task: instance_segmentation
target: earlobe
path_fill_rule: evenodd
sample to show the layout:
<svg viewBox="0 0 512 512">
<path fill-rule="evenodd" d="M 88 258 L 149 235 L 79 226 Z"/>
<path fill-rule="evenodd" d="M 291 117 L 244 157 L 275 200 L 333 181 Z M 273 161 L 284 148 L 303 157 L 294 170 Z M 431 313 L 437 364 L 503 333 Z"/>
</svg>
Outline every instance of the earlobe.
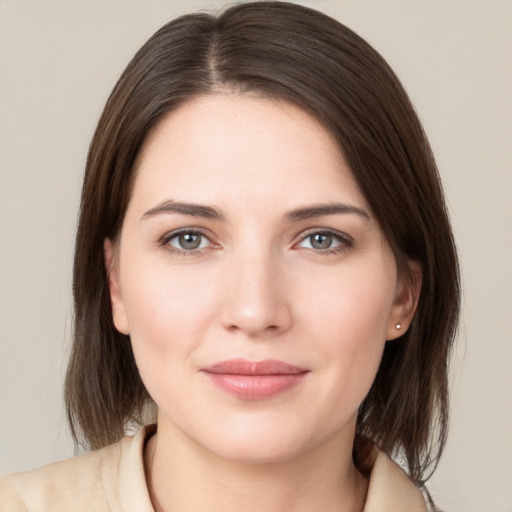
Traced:
<svg viewBox="0 0 512 512">
<path fill-rule="evenodd" d="M 112 319 L 115 326 L 118 331 L 123 334 L 128 335 L 129 331 L 128 321 L 121 291 L 118 258 L 116 257 L 114 245 L 110 239 L 106 238 L 104 241 L 104 257 L 108 281 L 109 291 L 112 313 Z"/>
<path fill-rule="evenodd" d="M 400 276 L 393 305 L 390 314 L 388 324 L 386 340 L 393 340 L 403 335 L 408 329 L 415 314 L 420 295 L 422 283 L 422 269 L 420 264 L 415 261 L 407 261 L 410 271 L 408 276 L 404 275 Z"/>
</svg>

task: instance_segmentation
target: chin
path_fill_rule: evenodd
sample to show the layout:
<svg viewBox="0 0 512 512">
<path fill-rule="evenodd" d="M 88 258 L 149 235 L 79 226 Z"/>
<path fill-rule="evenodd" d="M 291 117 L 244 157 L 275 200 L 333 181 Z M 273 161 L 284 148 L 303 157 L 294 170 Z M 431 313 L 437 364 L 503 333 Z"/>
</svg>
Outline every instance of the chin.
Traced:
<svg viewBox="0 0 512 512">
<path fill-rule="evenodd" d="M 299 455 L 300 449 L 290 446 L 279 446 L 275 443 L 261 442 L 256 443 L 252 442 L 242 442 L 234 443 L 230 442 L 229 444 L 210 446 L 209 449 L 217 456 L 227 461 L 240 464 L 254 465 L 279 463 L 287 461 Z"/>
<path fill-rule="evenodd" d="M 298 432 L 295 428 L 290 429 L 290 425 L 280 425 L 270 422 L 265 425 L 262 420 L 256 429 L 254 424 L 249 426 L 232 423 L 226 431 L 219 429 L 209 429 L 201 444 L 210 452 L 225 460 L 236 463 L 253 464 L 264 464 L 284 462 L 300 455 L 312 441 L 303 431 Z M 301 425 L 297 423 L 293 426 Z"/>
</svg>

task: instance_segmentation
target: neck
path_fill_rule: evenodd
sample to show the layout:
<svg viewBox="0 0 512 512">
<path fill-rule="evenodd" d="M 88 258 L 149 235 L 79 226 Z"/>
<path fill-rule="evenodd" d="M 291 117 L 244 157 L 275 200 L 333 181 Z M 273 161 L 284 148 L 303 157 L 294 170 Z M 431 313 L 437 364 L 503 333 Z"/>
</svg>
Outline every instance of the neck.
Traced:
<svg viewBox="0 0 512 512">
<path fill-rule="evenodd" d="M 159 431 L 149 440 L 145 453 L 146 475 L 151 498 L 156 512 L 194 512 L 198 510 L 210 512 L 252 511 L 281 512 L 362 512 L 369 482 L 355 469 L 352 458 L 352 448 L 353 438 L 345 440 L 338 437 L 288 460 L 253 464 L 226 460 L 199 446 L 179 432 L 160 428 L 159 421 Z"/>
</svg>

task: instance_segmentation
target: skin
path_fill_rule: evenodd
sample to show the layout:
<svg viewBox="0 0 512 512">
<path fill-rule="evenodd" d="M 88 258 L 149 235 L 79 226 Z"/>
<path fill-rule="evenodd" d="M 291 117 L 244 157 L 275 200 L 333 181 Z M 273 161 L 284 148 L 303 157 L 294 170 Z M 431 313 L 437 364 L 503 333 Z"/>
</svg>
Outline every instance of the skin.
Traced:
<svg viewBox="0 0 512 512">
<path fill-rule="evenodd" d="M 363 507 L 368 484 L 355 468 L 351 456 L 357 412 L 375 377 L 386 340 L 392 340 L 405 332 L 412 318 L 417 294 L 397 273 L 395 258 L 330 134 L 314 118 L 290 104 L 246 95 L 220 94 L 193 99 L 163 119 L 146 140 L 138 160 L 134 188 L 117 245 L 104 241 L 115 328 L 130 336 L 141 377 L 158 407 L 158 430 L 146 449 L 147 481 L 156 510 L 360 511 Z M 253 361 L 280 360 L 308 371 L 298 385 L 264 400 L 247 400 L 222 391 L 203 371 L 205 367 L 234 357 Z M 291 216 L 290 212 L 316 205 L 348 204 L 348 211 L 320 212 Z M 197 208 L 190 213 L 172 211 L 176 202 L 206 206 L 217 211 L 218 217 L 204 217 Z M 183 230 L 200 241 L 198 249 L 186 249 L 175 230 Z M 313 238 L 315 234 L 325 241 L 320 248 Z"/>
</svg>

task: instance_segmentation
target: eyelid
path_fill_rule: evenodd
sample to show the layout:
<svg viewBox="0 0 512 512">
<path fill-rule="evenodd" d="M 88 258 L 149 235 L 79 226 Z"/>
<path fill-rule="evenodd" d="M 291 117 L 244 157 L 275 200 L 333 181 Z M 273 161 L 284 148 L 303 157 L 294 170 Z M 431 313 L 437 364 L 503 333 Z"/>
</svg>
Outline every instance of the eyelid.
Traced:
<svg viewBox="0 0 512 512">
<path fill-rule="evenodd" d="M 158 241 L 158 245 L 175 254 L 192 255 L 210 249 L 219 247 L 219 244 L 214 242 L 212 234 L 203 228 L 197 227 L 189 227 L 178 228 L 165 233 Z M 174 238 L 184 233 L 197 234 L 201 235 L 209 241 L 210 246 L 206 248 L 187 250 L 170 246 L 169 242 Z"/>
<path fill-rule="evenodd" d="M 353 237 L 345 232 L 334 229 L 332 228 L 317 227 L 313 228 L 310 228 L 302 232 L 296 237 L 298 240 L 302 240 L 314 234 L 328 234 L 336 237 L 348 242 L 349 241 L 354 241 Z"/>
<path fill-rule="evenodd" d="M 221 244 L 217 243 L 211 239 L 215 238 L 209 231 L 203 228 L 187 226 L 166 232 L 158 241 L 158 245 L 175 254 L 188 255 L 192 255 L 212 249 L 219 248 Z M 327 254 L 335 252 L 341 252 L 353 246 L 355 241 L 351 236 L 346 233 L 330 228 L 315 227 L 302 232 L 296 237 L 292 247 L 294 249 L 302 249 L 309 250 L 318 254 Z M 174 238 L 184 233 L 199 234 L 208 240 L 209 246 L 205 248 L 186 250 L 170 246 L 169 242 Z M 340 243 L 334 247 L 325 249 L 314 249 L 316 248 L 299 247 L 299 244 L 315 234 L 322 234 L 332 236 Z"/>
<path fill-rule="evenodd" d="M 331 236 L 340 242 L 340 245 L 330 248 L 325 249 L 303 248 L 304 249 L 309 249 L 319 254 L 325 253 L 342 251 L 353 246 L 355 242 L 354 238 L 346 233 L 330 228 L 320 228 L 312 228 L 305 231 L 301 232 L 293 246 L 294 249 L 302 242 L 308 238 L 316 234 L 325 234 Z"/>
</svg>

